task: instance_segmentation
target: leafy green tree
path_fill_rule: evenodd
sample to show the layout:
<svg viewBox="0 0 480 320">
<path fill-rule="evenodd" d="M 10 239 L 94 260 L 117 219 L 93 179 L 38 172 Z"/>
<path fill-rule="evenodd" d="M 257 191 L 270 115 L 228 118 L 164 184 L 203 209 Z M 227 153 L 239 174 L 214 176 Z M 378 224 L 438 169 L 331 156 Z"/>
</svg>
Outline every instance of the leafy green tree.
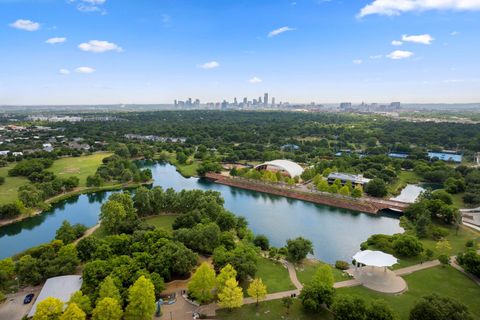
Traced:
<svg viewBox="0 0 480 320">
<path fill-rule="evenodd" d="M 475 250 L 470 248 L 464 253 L 459 254 L 457 258 L 457 260 L 461 266 L 465 268 L 466 271 L 471 273 L 477 276 L 478 277 L 480 277 L 480 256 Z"/>
<path fill-rule="evenodd" d="M 218 306 L 230 309 L 237 308 L 241 307 L 243 303 L 243 293 L 242 289 L 238 286 L 238 282 L 233 278 L 227 280 L 224 287 L 218 294 L 219 301 Z"/>
<path fill-rule="evenodd" d="M 154 314 L 156 306 L 155 305 L 155 297 L 154 286 L 151 281 L 147 279 L 143 276 L 142 276 L 135 281 L 135 283 L 128 289 L 128 304 L 125 311 L 125 320 L 151 320 Z"/>
<path fill-rule="evenodd" d="M 311 241 L 303 238 L 304 237 L 299 237 L 293 240 L 291 239 L 287 240 L 287 259 L 292 262 L 297 263 L 306 258 L 308 254 L 313 254 L 313 245 Z"/>
<path fill-rule="evenodd" d="M 362 196 L 363 192 L 362 187 L 358 185 L 354 187 L 351 192 L 351 196 L 355 198 L 360 198 Z"/>
<path fill-rule="evenodd" d="M 329 185 L 327 181 L 322 179 L 322 180 L 319 181 L 316 186 L 317 190 L 318 190 L 322 192 L 328 192 L 329 190 Z"/>
<path fill-rule="evenodd" d="M 473 318 L 467 307 L 463 304 L 454 299 L 440 296 L 435 293 L 422 297 L 414 306 L 410 312 L 409 319 L 410 320 L 473 320 Z"/>
<path fill-rule="evenodd" d="M 33 320 L 59 320 L 60 315 L 62 314 L 63 308 L 63 304 L 58 298 L 48 297 L 40 302 L 37 306 L 36 312 L 33 317 Z"/>
<path fill-rule="evenodd" d="M 188 290 L 190 295 L 197 301 L 202 304 L 211 301 L 213 297 L 213 293 L 212 292 L 215 287 L 216 281 L 215 276 L 215 272 L 211 266 L 204 262 L 198 268 L 193 275 L 188 285 Z"/>
<path fill-rule="evenodd" d="M 367 310 L 366 315 L 366 319 L 371 320 L 394 320 L 398 319 L 398 318 L 393 311 L 389 304 L 383 300 L 373 300 Z"/>
<path fill-rule="evenodd" d="M 267 251 L 269 248 L 269 239 L 264 235 L 257 235 L 254 240 L 254 245 L 264 251 Z"/>
<path fill-rule="evenodd" d="M 237 274 L 236 270 L 229 264 L 226 265 L 226 266 L 222 268 L 216 278 L 217 292 L 221 292 L 223 289 L 227 280 L 232 278 L 236 279 Z"/>
<path fill-rule="evenodd" d="M 349 188 L 345 185 L 346 186 L 341 187 L 338 191 L 339 194 L 345 196 L 350 196 L 351 194 L 351 192 Z"/>
<path fill-rule="evenodd" d="M 322 264 L 317 267 L 315 274 L 312 280 L 312 281 L 316 282 L 320 284 L 323 284 L 329 287 L 333 287 L 334 281 L 333 273 L 331 267 L 326 264 Z"/>
<path fill-rule="evenodd" d="M 122 300 L 119 290 L 115 284 L 114 280 L 111 276 L 107 276 L 103 281 L 100 287 L 99 293 L 97 301 L 101 300 L 105 298 L 112 298 L 116 300 L 121 304 Z"/>
<path fill-rule="evenodd" d="M 247 290 L 248 295 L 256 299 L 256 304 L 258 307 L 259 300 L 264 300 L 267 294 L 267 288 L 260 278 L 255 278 L 250 284 Z"/>
<path fill-rule="evenodd" d="M 101 224 L 106 230 L 110 234 L 117 234 L 123 221 L 126 217 L 126 213 L 124 208 L 120 202 L 112 200 L 110 200 L 102 205 L 100 215 Z"/>
<path fill-rule="evenodd" d="M 91 314 L 92 310 L 92 306 L 91 303 L 90 298 L 88 295 L 84 295 L 81 291 L 76 291 L 71 297 L 68 303 L 68 305 L 75 304 L 75 306 L 79 308 L 86 314 Z"/>
<path fill-rule="evenodd" d="M 393 245 L 394 250 L 400 255 L 406 257 L 413 257 L 419 255 L 423 250 L 423 246 L 421 242 L 415 237 L 410 235 L 405 234 L 401 234 L 394 240 Z"/>
<path fill-rule="evenodd" d="M 388 193 L 387 188 L 385 182 L 381 179 L 377 178 L 375 178 L 371 180 L 365 185 L 365 192 L 369 195 L 375 197 L 383 197 L 387 195 Z"/>
<path fill-rule="evenodd" d="M 367 312 L 365 301 L 363 299 L 356 297 L 343 295 L 338 297 L 333 305 L 332 310 L 335 316 L 335 320 L 367 320 L 366 316 Z"/>
<path fill-rule="evenodd" d="M 66 219 L 62 223 L 61 227 L 56 231 L 56 235 L 55 239 L 60 240 L 62 240 L 64 244 L 68 244 L 71 243 L 81 236 L 83 235 L 83 234 L 87 229 L 84 225 L 78 224 L 72 226 Z"/>
<path fill-rule="evenodd" d="M 30 255 L 23 255 L 20 259 L 15 265 L 15 272 L 22 283 L 26 283 L 36 285 L 40 283 L 43 277 L 42 276 L 40 265 L 39 261 Z"/>
<path fill-rule="evenodd" d="M 319 312 L 322 308 L 323 303 L 328 306 L 332 304 L 335 291 L 333 287 L 322 284 L 315 281 L 304 286 L 299 296 L 300 301 L 301 300 L 302 304 L 306 310 L 314 312 Z"/>
<path fill-rule="evenodd" d="M 15 274 L 15 266 L 13 260 L 10 258 L 5 258 L 7 259 L 0 260 L 0 289 L 4 288 L 7 282 L 13 278 Z"/>
<path fill-rule="evenodd" d="M 93 311 L 92 320 L 121 320 L 123 315 L 123 311 L 117 299 L 106 297 L 99 301 Z"/>
<path fill-rule="evenodd" d="M 74 303 L 70 303 L 67 307 L 64 312 L 60 317 L 59 320 L 85 320 L 86 316 L 85 312 Z"/>
<path fill-rule="evenodd" d="M 137 209 L 139 215 L 141 216 L 145 216 L 153 213 L 153 211 L 151 203 L 152 202 L 151 195 L 150 191 L 146 188 L 145 187 L 141 187 L 137 189 L 133 198 L 135 208 Z"/>
<path fill-rule="evenodd" d="M 287 296 L 282 298 L 282 304 L 286 310 L 286 314 L 288 315 L 291 307 L 293 305 L 294 301 L 292 297 Z"/>
</svg>

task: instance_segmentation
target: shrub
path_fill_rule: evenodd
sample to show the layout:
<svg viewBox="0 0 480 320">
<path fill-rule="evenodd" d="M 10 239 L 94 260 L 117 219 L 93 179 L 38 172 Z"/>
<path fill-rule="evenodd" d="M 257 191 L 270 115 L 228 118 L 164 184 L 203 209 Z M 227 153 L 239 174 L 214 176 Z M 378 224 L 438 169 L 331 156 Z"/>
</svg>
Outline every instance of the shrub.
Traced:
<svg viewBox="0 0 480 320">
<path fill-rule="evenodd" d="M 338 259 L 335 263 L 335 268 L 336 268 L 340 270 L 348 270 L 349 268 L 349 263 L 345 261 L 339 260 Z"/>
<path fill-rule="evenodd" d="M 443 254 L 439 256 L 438 259 L 442 265 L 448 265 L 450 263 L 450 259 L 447 255 Z"/>
<path fill-rule="evenodd" d="M 395 241 L 393 243 L 393 247 L 395 251 L 400 255 L 406 257 L 412 257 L 416 256 L 422 252 L 423 248 L 422 244 L 416 237 L 404 234 L 397 236 Z"/>
<path fill-rule="evenodd" d="M 446 237 L 449 233 L 448 229 L 437 226 L 432 226 L 431 229 L 431 234 L 434 240 L 439 240 Z"/>
</svg>

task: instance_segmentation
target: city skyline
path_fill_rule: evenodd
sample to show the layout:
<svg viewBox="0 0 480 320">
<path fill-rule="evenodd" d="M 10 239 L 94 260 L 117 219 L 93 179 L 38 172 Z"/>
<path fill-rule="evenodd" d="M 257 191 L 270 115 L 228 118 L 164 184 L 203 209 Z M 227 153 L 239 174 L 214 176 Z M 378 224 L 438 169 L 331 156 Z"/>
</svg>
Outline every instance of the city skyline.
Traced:
<svg viewBox="0 0 480 320">
<path fill-rule="evenodd" d="M 420 0 L 365 0 L 347 3 L 335 0 L 275 1 L 211 1 L 200 3 L 192 1 L 168 1 L 116 2 L 109 0 L 0 0 L 0 32 L 2 36 L 0 84 L 0 105 L 113 104 L 169 104 L 180 96 L 193 96 L 203 101 L 219 101 L 243 97 L 258 97 L 260 92 L 270 92 L 277 100 L 295 103 L 339 103 L 343 101 L 363 101 L 415 103 L 474 103 L 480 101 L 478 90 L 480 62 L 477 57 L 479 46 L 477 31 L 480 26 L 480 0 L 448 0 L 434 4 Z"/>
</svg>

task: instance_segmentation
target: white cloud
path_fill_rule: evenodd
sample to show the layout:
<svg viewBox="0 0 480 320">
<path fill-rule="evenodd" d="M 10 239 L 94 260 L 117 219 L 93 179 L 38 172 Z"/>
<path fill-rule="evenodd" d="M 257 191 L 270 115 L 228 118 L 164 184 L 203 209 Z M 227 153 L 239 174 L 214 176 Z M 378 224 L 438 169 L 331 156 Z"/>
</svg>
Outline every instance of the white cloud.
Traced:
<svg viewBox="0 0 480 320">
<path fill-rule="evenodd" d="M 90 74 L 96 71 L 94 68 L 88 67 L 79 67 L 75 69 L 75 72 L 85 74 Z"/>
<path fill-rule="evenodd" d="M 209 61 L 211 62 L 207 62 L 199 66 L 200 68 L 208 70 L 211 69 L 217 68 L 221 65 L 216 61 Z"/>
<path fill-rule="evenodd" d="M 379 59 L 383 58 L 383 55 L 372 55 L 368 57 L 371 59 Z"/>
<path fill-rule="evenodd" d="M 45 41 L 45 43 L 50 44 L 56 44 L 65 42 L 67 39 L 64 37 L 52 37 L 54 38 L 49 38 L 49 39 Z"/>
<path fill-rule="evenodd" d="M 75 4 L 76 2 L 76 8 L 78 11 L 85 12 L 98 12 L 103 15 L 107 14 L 106 13 L 106 10 L 102 8 L 102 4 L 103 6 L 107 0 L 68 0 L 66 1 L 70 4 Z"/>
<path fill-rule="evenodd" d="M 356 59 L 352 61 L 353 63 L 354 64 L 359 65 L 363 63 L 363 60 L 361 59 Z"/>
<path fill-rule="evenodd" d="M 374 0 L 374 1 L 362 8 L 360 12 L 357 16 L 362 17 L 373 14 L 385 15 L 390 16 L 399 15 L 406 12 L 418 12 L 430 10 L 454 10 L 459 11 L 480 10 L 480 0 Z"/>
<path fill-rule="evenodd" d="M 414 53 L 409 51 L 397 50 L 394 51 L 387 55 L 388 58 L 395 60 L 403 59 L 408 58 L 414 55 Z"/>
<path fill-rule="evenodd" d="M 34 22 L 30 20 L 23 19 L 19 19 L 9 25 L 14 28 L 23 30 L 28 31 L 35 31 L 40 29 L 40 24 L 36 22 Z"/>
<path fill-rule="evenodd" d="M 105 3 L 107 1 L 105 0 L 81 0 L 84 2 L 89 3 L 93 5 L 101 5 Z"/>
<path fill-rule="evenodd" d="M 402 35 L 402 40 L 406 42 L 410 42 L 423 44 L 430 45 L 434 39 L 433 37 L 428 34 L 416 35 L 404 35 L 406 34 Z"/>
<path fill-rule="evenodd" d="M 400 46 L 404 43 L 403 42 L 398 40 L 394 40 L 390 43 L 394 46 Z"/>
<path fill-rule="evenodd" d="M 66 75 L 70 74 L 70 70 L 66 69 L 61 69 L 57 72 L 59 72 L 59 74 L 64 75 Z"/>
<path fill-rule="evenodd" d="M 451 36 L 455 36 L 460 34 L 460 32 L 456 31 L 454 31 L 450 33 Z"/>
<path fill-rule="evenodd" d="M 264 81 L 263 80 L 255 76 L 255 77 L 252 78 L 248 80 L 249 83 L 254 84 L 260 83 Z"/>
<path fill-rule="evenodd" d="M 106 41 L 94 40 L 92 40 L 87 43 L 82 43 L 78 46 L 79 48 L 80 49 L 84 51 L 97 53 L 101 53 L 109 51 L 113 51 L 122 52 L 123 50 L 122 48 L 117 45 L 117 44 Z"/>
<path fill-rule="evenodd" d="M 272 31 L 268 33 L 268 37 L 273 37 L 281 34 L 285 32 L 292 31 L 296 30 L 293 28 L 287 27 L 289 26 L 285 26 L 280 28 L 279 28 Z"/>
</svg>

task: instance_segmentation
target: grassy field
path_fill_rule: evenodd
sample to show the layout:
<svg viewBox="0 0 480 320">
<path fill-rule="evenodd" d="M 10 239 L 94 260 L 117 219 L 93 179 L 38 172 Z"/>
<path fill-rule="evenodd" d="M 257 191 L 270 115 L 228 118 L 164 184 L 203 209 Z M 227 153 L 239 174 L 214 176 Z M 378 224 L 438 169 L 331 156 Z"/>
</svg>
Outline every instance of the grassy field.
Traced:
<svg viewBox="0 0 480 320">
<path fill-rule="evenodd" d="M 311 281 L 311 280 L 315 274 L 317 268 L 322 262 L 315 260 L 305 260 L 305 262 L 300 266 L 296 268 L 297 272 L 297 276 L 300 282 L 304 285 Z M 342 271 L 335 268 L 331 266 L 335 282 L 338 282 L 351 279 L 350 277 Z"/>
<path fill-rule="evenodd" d="M 172 227 L 174 221 L 177 216 L 175 215 L 158 215 L 156 216 L 148 217 L 143 220 L 147 223 L 147 224 L 162 228 L 166 230 L 171 231 L 173 230 Z"/>
<path fill-rule="evenodd" d="M 153 225 L 153 226 L 162 228 L 168 231 L 172 231 L 172 226 L 174 221 L 176 217 L 175 215 L 160 215 L 156 216 L 153 216 L 145 218 L 144 221 L 148 224 Z M 105 229 L 101 226 L 95 230 L 92 235 L 93 236 L 100 238 L 105 238 L 103 237 L 109 236 L 108 235 Z"/>
<path fill-rule="evenodd" d="M 110 153 L 97 153 L 87 156 L 62 158 L 54 161 L 53 165 L 47 170 L 52 172 L 59 177 L 66 178 L 73 176 L 77 176 L 80 180 L 80 187 L 86 187 L 86 177 L 94 174 L 99 166 L 102 162 L 102 159 L 112 154 Z M 19 187 L 30 182 L 26 177 L 8 177 L 8 171 L 15 166 L 15 162 L 6 167 L 0 168 L 0 176 L 5 177 L 5 183 L 0 186 L 0 204 L 10 203 L 17 199 L 17 192 Z"/>
<path fill-rule="evenodd" d="M 329 312 L 325 310 L 318 314 L 305 312 L 299 300 L 295 300 L 294 304 L 291 306 L 289 314 L 286 314 L 286 310 L 283 306 L 281 300 L 273 300 L 259 303 L 258 308 L 255 304 L 245 305 L 238 309 L 232 311 L 224 310 L 218 310 L 217 313 L 218 319 L 241 320 L 249 320 L 253 319 L 264 320 L 276 320 L 280 319 L 287 320 L 330 320 L 334 318 Z"/>
<path fill-rule="evenodd" d="M 365 288 L 361 286 L 348 288 L 344 288 L 337 290 L 337 294 L 343 294 L 356 295 L 367 300 L 382 299 L 389 303 L 393 309 L 400 317 L 400 319 L 408 319 L 409 311 L 417 300 L 421 297 L 435 292 L 441 295 L 457 299 L 468 306 L 472 314 L 474 319 L 480 319 L 480 306 L 478 298 L 480 295 L 480 287 L 464 275 L 452 267 L 438 267 L 416 272 L 404 277 L 408 285 L 408 291 L 400 295 L 391 295 L 378 293 Z"/>
<path fill-rule="evenodd" d="M 176 167 L 178 172 L 183 176 L 188 178 L 189 177 L 196 176 L 197 174 L 197 169 L 200 163 L 201 162 L 194 160 L 191 156 L 186 162 L 191 164 L 179 164 L 177 160 L 176 159 L 176 154 L 171 152 L 168 156 L 167 161 Z"/>
<path fill-rule="evenodd" d="M 103 159 L 111 155 L 111 153 L 96 153 L 94 154 L 85 156 L 77 157 L 73 157 L 63 158 L 56 160 L 52 166 L 47 170 L 52 172 L 56 175 L 61 178 L 67 178 L 73 176 L 79 177 L 80 182 L 79 187 L 86 187 L 86 180 L 89 175 L 93 175 L 101 164 Z"/>
<path fill-rule="evenodd" d="M 402 170 L 399 174 L 398 179 L 392 184 L 388 186 L 388 190 L 389 194 L 396 196 L 396 195 L 400 194 L 401 190 L 408 184 L 415 184 L 420 183 L 421 179 L 417 174 L 412 171 L 404 171 Z"/>
<path fill-rule="evenodd" d="M 12 169 L 15 164 L 10 165 L 5 167 L 0 168 L 0 176 L 5 177 L 5 183 L 2 185 L 0 185 L 0 205 L 3 204 L 10 203 L 17 199 L 17 191 L 19 187 L 28 183 L 30 181 L 24 177 L 8 177 L 8 170 Z"/>
<path fill-rule="evenodd" d="M 272 293 L 291 290 L 295 289 L 295 286 L 291 283 L 289 275 L 287 269 L 280 263 L 275 262 L 266 258 L 260 257 L 258 261 L 258 268 L 257 272 L 255 276 L 262 279 L 263 283 L 267 286 L 267 292 Z M 242 283 L 242 288 L 243 286 L 245 293 L 247 288 L 249 283 Z"/>
</svg>

